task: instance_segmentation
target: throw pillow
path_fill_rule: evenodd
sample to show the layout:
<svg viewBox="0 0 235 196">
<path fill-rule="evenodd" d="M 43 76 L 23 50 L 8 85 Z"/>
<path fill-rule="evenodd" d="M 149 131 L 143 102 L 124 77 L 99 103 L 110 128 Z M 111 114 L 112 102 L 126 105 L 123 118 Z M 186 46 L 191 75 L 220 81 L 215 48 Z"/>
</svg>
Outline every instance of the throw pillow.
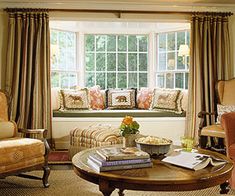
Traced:
<svg viewBox="0 0 235 196">
<path fill-rule="evenodd" d="M 138 91 L 137 98 L 137 105 L 139 109 L 149 109 L 151 105 L 152 100 L 153 90 L 152 90 L 148 88 L 142 88 Z"/>
<path fill-rule="evenodd" d="M 155 89 L 154 92 L 153 100 L 152 105 L 152 109 L 167 111 L 169 111 L 177 113 L 182 113 L 181 107 L 180 104 L 180 90 L 164 89 Z"/>
<path fill-rule="evenodd" d="M 220 124 L 221 122 L 221 116 L 226 113 L 233 112 L 235 112 L 235 105 L 225 105 L 217 104 L 217 115 L 218 113 L 217 119 L 217 123 Z"/>
<path fill-rule="evenodd" d="M 108 109 L 131 109 L 136 107 L 136 89 L 127 89 L 121 90 L 117 89 L 107 90 L 107 105 Z"/>
<path fill-rule="evenodd" d="M 88 91 L 85 87 L 84 89 L 78 90 L 61 90 L 62 100 L 62 105 L 61 109 L 65 109 L 69 110 L 74 109 L 89 109 L 89 102 Z"/>
<path fill-rule="evenodd" d="M 100 86 L 93 86 L 95 87 L 91 87 L 89 90 L 90 98 L 90 107 L 95 110 L 101 110 L 105 108 L 104 99 L 103 95 L 101 91 Z"/>
</svg>

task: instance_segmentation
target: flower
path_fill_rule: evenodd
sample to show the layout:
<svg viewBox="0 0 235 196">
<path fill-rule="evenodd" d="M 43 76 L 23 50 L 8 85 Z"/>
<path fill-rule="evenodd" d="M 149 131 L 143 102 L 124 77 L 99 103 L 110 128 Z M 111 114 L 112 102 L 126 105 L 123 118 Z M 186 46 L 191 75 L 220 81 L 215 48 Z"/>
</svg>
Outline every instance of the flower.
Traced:
<svg viewBox="0 0 235 196">
<path fill-rule="evenodd" d="M 132 116 L 126 116 L 123 120 L 120 126 L 120 134 L 124 137 L 126 136 L 124 135 L 131 134 L 135 134 L 139 132 L 139 124 L 135 121 L 134 121 Z"/>
</svg>

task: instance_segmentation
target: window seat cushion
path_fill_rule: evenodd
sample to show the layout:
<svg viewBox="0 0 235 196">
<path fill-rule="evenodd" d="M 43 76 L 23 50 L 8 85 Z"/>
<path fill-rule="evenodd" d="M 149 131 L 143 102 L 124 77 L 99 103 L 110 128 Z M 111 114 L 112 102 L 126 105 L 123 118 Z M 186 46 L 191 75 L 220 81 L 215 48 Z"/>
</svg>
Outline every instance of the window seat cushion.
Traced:
<svg viewBox="0 0 235 196">
<path fill-rule="evenodd" d="M 148 110 L 143 110 L 133 109 L 131 110 L 74 110 L 58 111 L 60 110 L 53 111 L 53 117 L 123 117 L 127 115 L 129 115 L 135 117 L 185 117 L 186 115 L 185 111 L 181 114 L 177 114 L 173 112 L 162 111 Z"/>
</svg>

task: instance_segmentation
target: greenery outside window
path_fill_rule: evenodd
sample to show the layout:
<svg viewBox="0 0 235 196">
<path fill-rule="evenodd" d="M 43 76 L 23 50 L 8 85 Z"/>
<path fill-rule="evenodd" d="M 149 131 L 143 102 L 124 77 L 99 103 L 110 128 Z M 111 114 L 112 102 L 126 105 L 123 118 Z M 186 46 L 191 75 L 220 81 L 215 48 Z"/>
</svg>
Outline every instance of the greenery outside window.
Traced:
<svg viewBox="0 0 235 196">
<path fill-rule="evenodd" d="M 109 35 L 101 34 L 103 35 L 93 34 L 85 34 L 85 86 L 90 87 L 96 85 L 100 85 L 102 89 L 111 88 L 129 88 L 136 87 L 134 88 L 147 87 L 148 85 L 148 35 Z"/>
<path fill-rule="evenodd" d="M 58 87 L 63 89 L 70 88 L 71 88 L 77 85 L 78 72 L 76 62 L 76 33 L 74 32 L 55 30 L 57 29 L 51 29 L 50 37 L 51 47 L 51 86 L 54 87 Z"/>
<path fill-rule="evenodd" d="M 178 31 L 165 33 L 161 33 L 157 34 L 157 65 L 156 82 L 156 86 L 160 88 L 171 88 L 188 89 L 188 84 L 189 62 L 189 56 L 180 56 L 178 55 L 180 46 L 183 45 L 189 45 L 190 38 L 189 36 L 189 32 L 190 31 L 187 30 L 183 31 Z"/>
</svg>

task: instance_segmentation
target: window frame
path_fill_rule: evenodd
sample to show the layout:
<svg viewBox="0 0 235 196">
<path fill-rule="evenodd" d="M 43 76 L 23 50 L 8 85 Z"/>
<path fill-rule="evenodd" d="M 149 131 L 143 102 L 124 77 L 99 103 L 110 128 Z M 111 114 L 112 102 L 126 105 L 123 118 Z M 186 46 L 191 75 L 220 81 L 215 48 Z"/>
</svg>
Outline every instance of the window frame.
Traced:
<svg viewBox="0 0 235 196">
<path fill-rule="evenodd" d="M 162 31 L 155 33 L 155 55 L 156 53 L 155 62 L 155 75 L 154 73 L 155 88 L 161 88 L 163 87 L 159 87 L 157 83 L 157 75 L 160 74 L 164 74 L 164 87 L 162 88 L 166 88 L 166 77 L 167 73 L 170 73 L 174 75 L 173 82 L 173 88 L 171 89 L 178 89 L 185 90 L 189 89 L 184 87 L 186 86 L 185 84 L 186 74 L 189 74 L 189 66 L 187 70 L 187 62 L 190 67 L 190 60 L 188 56 L 186 58 L 185 68 L 183 69 L 177 69 L 177 63 L 178 63 L 177 59 L 178 55 L 177 42 L 177 32 L 186 32 L 188 31 L 190 36 L 190 29 L 191 28 L 176 28 L 178 29 L 173 29 L 165 31 Z M 169 33 L 174 33 L 175 43 L 175 48 L 174 50 L 170 50 L 166 49 L 166 51 L 161 53 L 169 54 L 167 53 L 172 52 L 174 52 L 176 62 L 175 63 L 175 69 L 173 70 L 159 70 L 159 59 L 160 61 L 159 54 L 162 52 L 159 52 L 159 34 L 163 34 L 162 33 L 168 34 Z M 183 88 L 176 88 L 175 83 L 175 74 L 177 73 L 183 73 L 184 75 L 184 79 Z M 188 44 L 190 48 L 190 44 L 191 43 L 187 43 L 187 33 L 185 33 L 185 44 Z M 166 68 L 167 66 L 167 59 L 168 55 L 166 55 Z M 166 36 L 166 47 L 167 45 L 167 41 L 168 41 Z M 189 38 L 189 42 L 190 42 L 190 37 Z"/>
</svg>

